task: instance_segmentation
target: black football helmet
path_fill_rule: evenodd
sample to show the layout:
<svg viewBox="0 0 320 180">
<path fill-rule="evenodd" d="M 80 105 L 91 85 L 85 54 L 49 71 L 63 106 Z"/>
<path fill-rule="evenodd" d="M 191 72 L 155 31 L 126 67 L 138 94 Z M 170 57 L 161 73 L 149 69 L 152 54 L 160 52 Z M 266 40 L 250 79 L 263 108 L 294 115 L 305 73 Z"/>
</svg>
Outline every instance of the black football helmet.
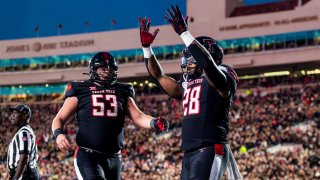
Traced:
<svg viewBox="0 0 320 180">
<path fill-rule="evenodd" d="M 198 77 L 202 74 L 202 70 L 198 65 L 196 61 L 192 56 L 188 48 L 185 48 L 182 52 L 182 58 L 181 67 L 184 74 L 188 74 L 188 78 L 194 78 Z M 223 56 L 223 50 L 217 43 L 213 38 L 205 36 L 200 36 L 195 38 L 198 42 L 206 48 L 214 60 L 217 65 L 218 65 L 222 64 Z M 188 64 L 194 64 L 196 65 L 193 71 L 191 71 L 187 70 Z"/>
<path fill-rule="evenodd" d="M 213 59 L 217 65 L 221 65 L 223 60 L 223 54 L 224 56 L 223 50 L 217 43 L 217 41 L 210 37 L 204 36 L 200 36 L 196 38 L 195 38 L 198 42 L 206 48 L 211 55 Z"/>
<path fill-rule="evenodd" d="M 113 57 L 110 53 L 106 52 L 98 52 L 97 54 L 93 56 L 89 63 L 89 72 L 90 78 L 91 80 L 103 85 L 106 85 L 115 83 L 117 81 L 118 65 L 117 60 L 113 58 Z M 107 70 L 103 73 L 107 74 L 104 76 L 98 73 L 97 70 L 102 67 L 105 68 L 107 68 Z"/>
<path fill-rule="evenodd" d="M 185 48 L 182 52 L 181 67 L 182 71 L 184 74 L 185 81 L 187 79 L 194 79 L 202 75 L 203 71 L 198 65 L 196 61 L 193 57 L 188 49 L 189 48 Z M 190 64 L 194 64 L 193 65 L 191 68 Z"/>
</svg>

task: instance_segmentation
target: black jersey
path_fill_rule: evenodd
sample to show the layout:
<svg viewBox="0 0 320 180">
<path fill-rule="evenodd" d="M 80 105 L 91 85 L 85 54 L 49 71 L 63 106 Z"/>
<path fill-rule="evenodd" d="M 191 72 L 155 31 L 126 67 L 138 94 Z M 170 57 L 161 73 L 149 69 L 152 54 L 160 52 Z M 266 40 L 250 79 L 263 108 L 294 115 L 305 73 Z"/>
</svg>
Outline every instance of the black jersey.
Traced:
<svg viewBox="0 0 320 180">
<path fill-rule="evenodd" d="M 117 153 L 123 146 L 124 135 L 123 131 L 125 115 L 127 110 L 127 101 L 128 97 L 134 97 L 134 91 L 132 86 L 128 84 L 116 83 L 107 87 L 102 87 L 95 84 L 92 81 L 88 80 L 87 81 L 73 82 L 68 85 L 65 94 L 65 98 L 73 96 L 77 97 L 78 101 L 76 117 L 78 128 L 76 139 L 77 145 L 83 147 L 106 153 Z"/>
<path fill-rule="evenodd" d="M 203 75 L 196 79 L 190 80 L 183 83 L 183 105 L 184 115 L 182 125 L 182 149 L 184 151 L 203 146 L 216 143 L 227 143 L 227 137 L 229 130 L 229 120 L 228 116 L 234 94 L 235 94 L 238 79 L 234 70 L 227 66 L 223 65 L 219 66 L 219 67 L 226 75 L 228 79 L 231 83 L 231 95 L 227 98 L 222 97 L 215 88 L 210 85 L 205 76 Z"/>
</svg>

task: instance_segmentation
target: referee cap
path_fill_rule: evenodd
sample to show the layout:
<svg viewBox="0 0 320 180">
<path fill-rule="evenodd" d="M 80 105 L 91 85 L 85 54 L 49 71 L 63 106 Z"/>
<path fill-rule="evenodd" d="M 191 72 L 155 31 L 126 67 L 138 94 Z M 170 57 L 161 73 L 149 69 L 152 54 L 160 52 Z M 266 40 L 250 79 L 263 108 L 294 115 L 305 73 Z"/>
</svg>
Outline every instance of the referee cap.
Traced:
<svg viewBox="0 0 320 180">
<path fill-rule="evenodd" d="M 30 119 L 31 117 L 31 110 L 29 106 L 25 105 L 18 105 L 15 107 L 10 107 L 9 109 L 10 111 L 14 111 L 14 110 L 25 115 L 26 115 L 25 119 Z"/>
</svg>

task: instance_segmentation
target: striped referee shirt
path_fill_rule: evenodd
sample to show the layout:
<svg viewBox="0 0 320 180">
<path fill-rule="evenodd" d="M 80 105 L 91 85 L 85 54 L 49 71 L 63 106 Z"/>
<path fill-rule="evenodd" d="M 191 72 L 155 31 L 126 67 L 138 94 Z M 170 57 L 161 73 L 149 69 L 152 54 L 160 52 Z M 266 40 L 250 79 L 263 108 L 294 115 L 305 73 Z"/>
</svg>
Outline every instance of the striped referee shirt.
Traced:
<svg viewBox="0 0 320 180">
<path fill-rule="evenodd" d="M 11 141 L 9 145 L 7 157 L 7 163 L 9 170 L 14 170 L 18 165 L 20 157 L 20 154 L 27 154 L 29 155 L 29 159 L 28 166 L 31 168 L 35 168 L 38 158 L 38 152 L 36 142 L 36 138 L 32 129 L 29 125 L 25 125 L 20 128 L 16 133 Z"/>
</svg>

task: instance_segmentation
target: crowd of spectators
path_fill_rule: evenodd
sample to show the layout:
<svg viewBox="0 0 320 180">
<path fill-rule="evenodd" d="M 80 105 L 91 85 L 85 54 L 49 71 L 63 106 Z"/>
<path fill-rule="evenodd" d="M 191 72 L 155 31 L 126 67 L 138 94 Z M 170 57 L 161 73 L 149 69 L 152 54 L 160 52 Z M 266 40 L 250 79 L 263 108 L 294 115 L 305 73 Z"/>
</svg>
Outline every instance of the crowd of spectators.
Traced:
<svg viewBox="0 0 320 180">
<path fill-rule="evenodd" d="M 256 87 L 262 83 L 254 83 L 242 84 L 234 100 L 233 108 L 230 112 L 230 127 L 229 142 L 241 172 L 245 179 L 320 179 L 320 161 L 319 157 L 320 151 L 320 87 L 310 75 L 307 80 L 299 78 L 290 80 L 286 79 L 278 79 L 274 84 L 285 84 L 276 88 L 272 85 L 268 85 L 266 91 Z M 125 146 L 122 151 L 123 161 L 122 179 L 179 179 L 181 167 L 182 153 L 179 148 L 181 141 L 181 129 L 182 109 L 181 102 L 170 98 L 165 95 L 151 95 L 145 94 L 136 98 L 137 105 L 146 113 L 156 116 L 161 116 L 171 121 L 170 133 L 164 134 L 157 134 L 151 130 L 137 128 L 128 118 L 125 124 Z M 50 129 L 52 120 L 63 102 L 56 103 L 38 102 L 30 105 L 33 112 L 31 125 L 35 131 L 39 153 L 39 163 L 38 168 L 42 177 L 46 179 L 76 179 L 75 171 L 73 165 L 73 150 L 67 153 L 59 151 L 56 145 Z M 0 105 L 0 167 L 1 179 L 6 179 L 8 175 L 6 167 L 6 157 L 7 147 L 14 132 L 8 120 L 9 115 L 8 105 Z M 75 121 L 71 121 L 64 127 L 69 136 L 74 137 L 76 132 Z M 285 87 L 286 82 L 295 83 L 295 86 Z M 257 82 L 264 82 L 262 79 Z M 251 88 L 246 90 L 242 88 Z"/>
</svg>

